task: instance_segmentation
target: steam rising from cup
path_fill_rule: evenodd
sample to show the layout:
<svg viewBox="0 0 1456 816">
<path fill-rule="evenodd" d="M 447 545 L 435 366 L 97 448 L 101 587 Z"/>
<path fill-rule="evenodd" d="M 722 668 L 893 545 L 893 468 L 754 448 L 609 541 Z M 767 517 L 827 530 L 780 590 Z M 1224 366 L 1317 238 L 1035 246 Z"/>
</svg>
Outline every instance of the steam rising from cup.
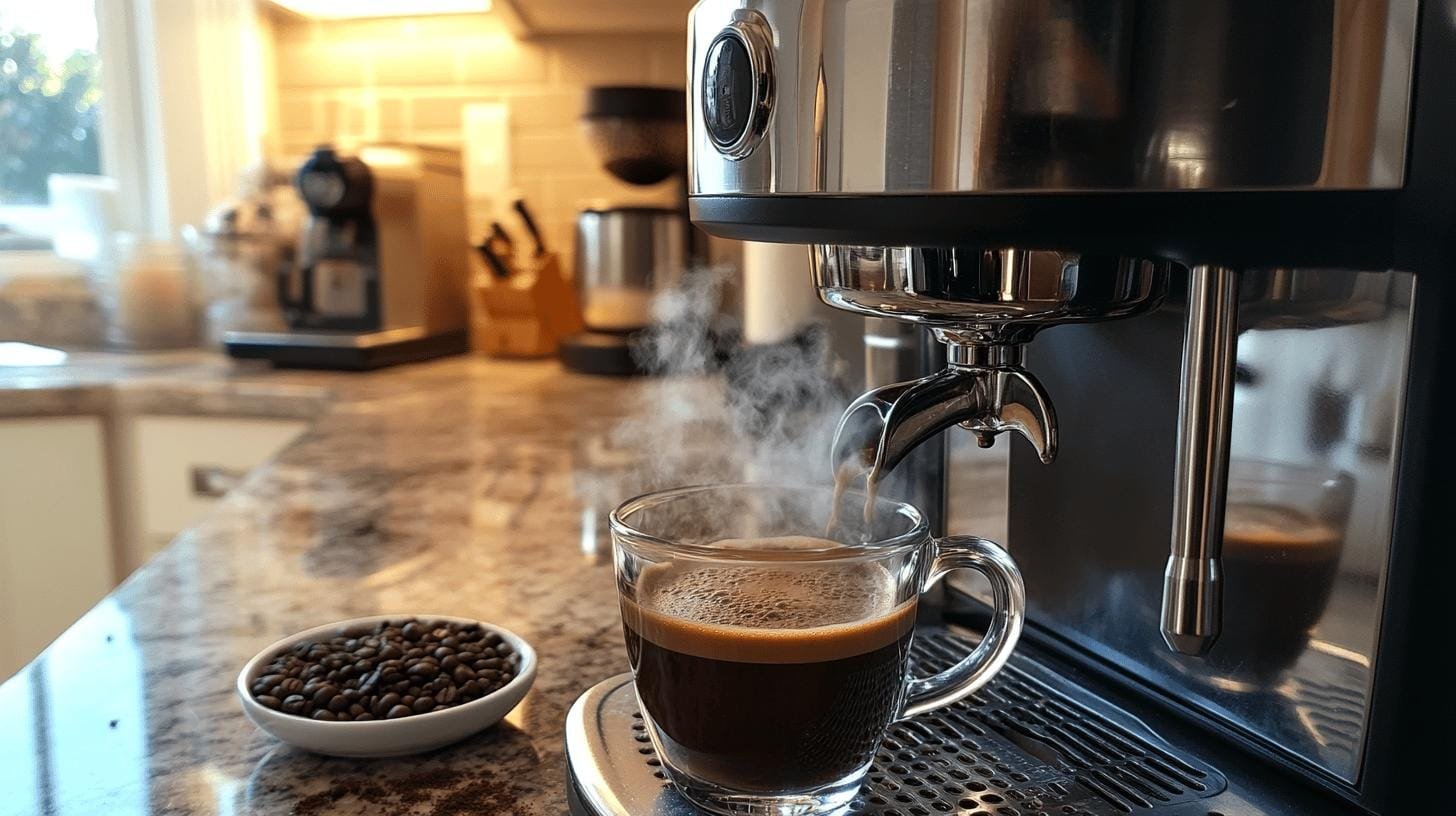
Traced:
<svg viewBox="0 0 1456 816">
<path fill-rule="evenodd" d="M 836 422 L 849 399 L 850 389 L 841 381 L 845 365 L 832 354 L 827 333 L 813 325 L 787 342 L 765 345 L 744 345 L 739 342 L 739 321 L 720 309 L 733 270 L 720 267 L 693 270 L 684 276 L 679 286 L 658 295 L 652 309 L 653 324 L 647 340 L 637 349 L 645 368 L 657 375 L 646 381 L 631 416 L 616 425 L 607 436 L 610 447 L 632 451 L 636 459 L 627 473 L 619 474 L 618 500 L 652 489 L 719 482 L 743 482 L 830 485 L 830 447 Z"/>
</svg>

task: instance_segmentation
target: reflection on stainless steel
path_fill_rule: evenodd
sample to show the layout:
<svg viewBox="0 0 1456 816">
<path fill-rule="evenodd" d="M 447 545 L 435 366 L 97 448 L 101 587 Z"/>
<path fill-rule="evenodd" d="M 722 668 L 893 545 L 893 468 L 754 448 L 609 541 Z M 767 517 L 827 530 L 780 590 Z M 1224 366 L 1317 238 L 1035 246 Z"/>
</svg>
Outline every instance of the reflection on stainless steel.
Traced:
<svg viewBox="0 0 1456 816">
<path fill-rule="evenodd" d="M 1164 577 L 1161 629 L 1165 642 L 1175 651 L 1189 655 L 1204 655 L 1219 636 L 1222 608 L 1222 575 L 1219 561 L 1228 460 L 1237 333 L 1239 273 L 1234 270 L 1212 266 L 1197 266 L 1190 270 L 1188 304 L 1183 348 L 1174 487 L 1172 542 Z"/>
<path fill-rule="evenodd" d="M 949 191 L 1288 188 L 1366 189 L 1398 187 L 1403 178 L 1417 0 L 1288 0 L 1278 3 L 1208 0 L 1199 3 L 1059 2 L 1052 0 L 859 0 L 851 4 L 791 0 L 702 0 L 690 18 L 691 193 L 824 194 Z M 771 48 L 755 65 L 771 64 L 772 97 L 754 93 L 770 113 L 763 133 L 729 144 L 715 141 L 703 121 L 712 99 L 708 55 L 717 38 L 749 16 L 766 21 Z"/>
<path fill-rule="evenodd" d="M 1162 297 L 1170 264 L 1148 259 L 1080 256 L 1075 253 L 1000 249 L 821 246 L 812 246 L 811 259 L 821 298 L 833 306 L 875 317 L 891 317 L 942 330 L 942 339 L 950 343 L 998 345 L 1026 343 L 1040 329 L 1056 324 L 1132 316 L 1155 307 Z"/>
<path fill-rule="evenodd" d="M 1379 320 L 1389 299 L 1390 276 L 1381 272 L 1358 272 L 1329 275 L 1326 270 L 1277 268 L 1243 271 L 1239 285 L 1239 330 L 1252 329 L 1309 328 Z"/>
<path fill-rule="evenodd" d="M 1144 318 L 1049 331 L 1028 347 L 1028 363 L 1064 405 L 1078 405 L 1058 418 L 1066 442 L 1054 466 L 1044 466 L 1024 448 L 1011 447 L 1008 543 L 1026 577 L 1031 620 L 1064 635 L 1173 698 L 1202 709 L 1261 742 L 1353 783 L 1361 774 L 1386 572 L 1391 547 L 1393 503 L 1414 293 L 1413 276 L 1406 273 L 1292 269 L 1303 292 L 1349 292 L 1347 297 L 1298 300 L 1241 299 L 1237 361 L 1250 375 L 1234 385 L 1229 457 L 1236 465 L 1252 459 L 1275 462 L 1290 470 L 1339 474 L 1350 486 L 1323 493 L 1348 510 L 1323 514 L 1344 536 L 1333 572 L 1266 583 L 1269 564 L 1285 570 L 1297 551 L 1279 546 L 1266 562 L 1229 558 L 1231 543 L 1223 539 L 1225 592 L 1221 637 L 1201 659 L 1170 652 L 1156 633 L 1173 494 L 1167 475 L 1174 464 L 1178 417 L 1170 402 L 1180 387 L 1184 317 L 1181 296 Z M 1289 624 L 1291 596 L 1308 590 L 1311 628 L 1273 648 L 1270 627 Z M 1231 503 L 1244 502 L 1258 479 L 1235 466 L 1226 486 Z M 1319 599 L 1311 583 L 1328 583 L 1328 598 Z M 1344 395 L 1337 404 L 1323 395 L 1331 390 Z M 1045 512 L 1052 499 L 1059 512 Z"/>
</svg>

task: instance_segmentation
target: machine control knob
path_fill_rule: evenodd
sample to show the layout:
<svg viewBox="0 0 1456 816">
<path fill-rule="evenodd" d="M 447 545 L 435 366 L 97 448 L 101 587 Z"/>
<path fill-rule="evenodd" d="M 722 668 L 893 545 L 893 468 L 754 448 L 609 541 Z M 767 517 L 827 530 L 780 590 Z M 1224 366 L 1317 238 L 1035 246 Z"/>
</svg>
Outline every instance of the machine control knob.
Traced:
<svg viewBox="0 0 1456 816">
<path fill-rule="evenodd" d="M 773 105 L 772 47 L 767 23 L 755 12 L 746 12 L 717 35 L 705 51 L 700 92 L 701 114 L 705 129 L 716 150 L 731 159 L 741 159 L 752 153 L 765 133 Z"/>
</svg>

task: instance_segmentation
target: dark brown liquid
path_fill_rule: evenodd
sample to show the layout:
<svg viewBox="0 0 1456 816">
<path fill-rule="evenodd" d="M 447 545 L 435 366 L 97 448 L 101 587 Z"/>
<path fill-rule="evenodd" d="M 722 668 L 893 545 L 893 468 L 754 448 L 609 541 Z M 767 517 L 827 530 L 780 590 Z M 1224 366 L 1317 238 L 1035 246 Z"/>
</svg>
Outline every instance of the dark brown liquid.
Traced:
<svg viewBox="0 0 1456 816">
<path fill-rule="evenodd" d="M 665 613 L 622 600 L 627 644 L 641 704 L 657 727 L 672 764 L 698 778 L 742 791 L 769 792 L 808 789 L 843 779 L 869 762 L 886 728 L 899 709 L 914 618 L 914 601 L 895 605 L 887 574 L 854 599 L 817 584 L 829 625 L 814 625 L 813 593 L 789 591 L 783 605 L 772 601 L 782 583 L 798 584 L 767 569 L 752 580 L 723 579 L 728 588 L 703 601 L 705 621 Z M 676 598 L 664 604 L 674 613 L 692 615 L 691 604 Z M 736 617 L 735 608 L 748 613 L 741 626 L 721 622 Z M 842 622 L 832 619 L 867 610 L 871 616 Z M 638 595 L 652 603 L 652 589 Z M 712 579 L 692 580 L 688 582 L 706 586 Z"/>
<path fill-rule="evenodd" d="M 1268 505 L 1230 505 L 1225 525 L 1222 555 L 1224 574 L 1224 626 L 1210 658 L 1224 673 L 1260 681 L 1274 681 L 1299 658 L 1308 643 L 1311 628 L 1319 621 L 1330 598 L 1342 547 L 1342 536 L 1333 527 L 1296 510 Z"/>
</svg>

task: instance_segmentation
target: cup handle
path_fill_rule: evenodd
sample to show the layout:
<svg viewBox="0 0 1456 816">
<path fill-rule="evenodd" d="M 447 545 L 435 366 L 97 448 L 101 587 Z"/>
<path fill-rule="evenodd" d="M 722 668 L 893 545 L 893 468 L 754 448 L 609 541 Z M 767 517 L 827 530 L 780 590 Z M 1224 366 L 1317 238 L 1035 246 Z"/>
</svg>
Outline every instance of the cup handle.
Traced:
<svg viewBox="0 0 1456 816">
<path fill-rule="evenodd" d="M 1019 569 L 1009 554 L 994 542 L 974 536 L 949 536 L 930 542 L 930 569 L 921 588 L 921 593 L 933 586 L 953 570 L 970 569 L 984 574 L 991 584 L 995 607 L 989 627 L 978 646 L 962 660 L 944 671 L 930 677 L 911 679 L 908 684 L 906 699 L 900 718 L 907 718 L 948 705 L 969 695 L 987 683 L 1005 664 L 1020 636 L 1025 614 L 1025 590 Z"/>
</svg>

